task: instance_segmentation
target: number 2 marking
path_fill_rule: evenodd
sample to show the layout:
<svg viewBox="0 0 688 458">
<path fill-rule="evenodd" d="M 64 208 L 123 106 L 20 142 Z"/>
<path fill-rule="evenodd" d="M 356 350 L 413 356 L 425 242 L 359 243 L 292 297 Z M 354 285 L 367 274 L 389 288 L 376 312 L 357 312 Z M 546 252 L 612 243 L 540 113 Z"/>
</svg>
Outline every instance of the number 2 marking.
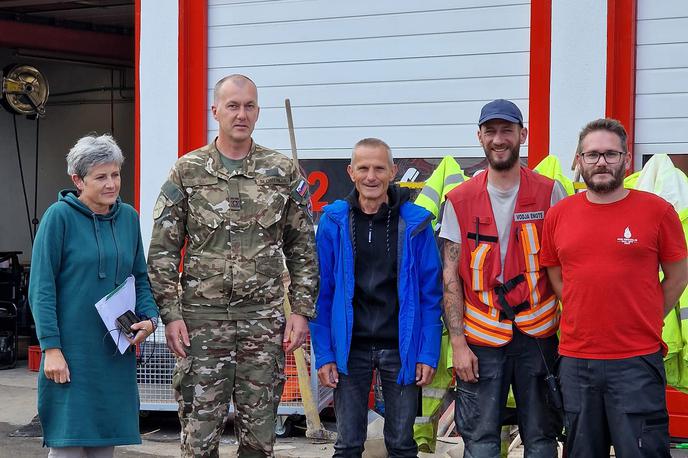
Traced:
<svg viewBox="0 0 688 458">
<path fill-rule="evenodd" d="M 329 202 L 319 200 L 326 194 L 329 184 L 329 180 L 326 174 L 321 171 L 314 171 L 308 174 L 308 183 L 312 186 L 317 183 L 317 188 L 312 192 L 311 199 L 312 208 L 314 212 L 321 212 L 323 207 Z"/>
</svg>

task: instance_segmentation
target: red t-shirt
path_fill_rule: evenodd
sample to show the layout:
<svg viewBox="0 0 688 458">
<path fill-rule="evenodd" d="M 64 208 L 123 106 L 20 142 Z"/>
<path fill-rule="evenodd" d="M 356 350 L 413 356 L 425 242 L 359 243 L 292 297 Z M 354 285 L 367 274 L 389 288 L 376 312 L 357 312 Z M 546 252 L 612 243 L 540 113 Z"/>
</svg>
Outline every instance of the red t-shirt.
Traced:
<svg viewBox="0 0 688 458">
<path fill-rule="evenodd" d="M 660 262 L 674 262 L 687 258 L 686 243 L 680 221 L 672 206 L 660 197 L 646 192 L 632 190 L 624 199 L 610 204 L 592 204 L 583 192 L 565 199 L 550 209 L 545 218 L 540 261 L 543 266 L 561 266 L 563 282 L 559 353 L 565 356 L 594 359 L 617 359 L 654 353 L 660 349 L 664 301 L 658 275 Z"/>
</svg>

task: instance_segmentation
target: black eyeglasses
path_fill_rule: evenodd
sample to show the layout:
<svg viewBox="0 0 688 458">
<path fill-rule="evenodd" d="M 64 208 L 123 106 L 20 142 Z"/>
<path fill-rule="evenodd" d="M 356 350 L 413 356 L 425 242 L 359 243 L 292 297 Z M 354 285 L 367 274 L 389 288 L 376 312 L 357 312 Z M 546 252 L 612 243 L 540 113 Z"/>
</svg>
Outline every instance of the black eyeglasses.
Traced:
<svg viewBox="0 0 688 458">
<path fill-rule="evenodd" d="M 603 152 L 593 151 L 580 153 L 584 163 L 589 165 L 596 164 L 599 160 L 600 157 L 604 157 L 605 162 L 608 164 L 614 164 L 619 162 L 624 152 L 610 150 Z"/>
</svg>

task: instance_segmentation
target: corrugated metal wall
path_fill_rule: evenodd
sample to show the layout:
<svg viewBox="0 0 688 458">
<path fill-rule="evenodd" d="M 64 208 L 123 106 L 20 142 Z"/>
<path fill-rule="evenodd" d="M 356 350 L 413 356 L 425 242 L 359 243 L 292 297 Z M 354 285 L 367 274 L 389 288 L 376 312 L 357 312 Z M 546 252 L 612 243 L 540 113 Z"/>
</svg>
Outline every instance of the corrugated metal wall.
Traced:
<svg viewBox="0 0 688 458">
<path fill-rule="evenodd" d="M 635 153 L 637 158 L 644 154 L 661 153 L 688 153 L 688 3 L 684 0 L 664 0 L 660 1 L 640 0 L 638 4 L 636 100 Z"/>
<path fill-rule="evenodd" d="M 243 73 L 254 79 L 260 90 L 261 115 L 254 137 L 260 144 L 288 152 L 289 142 L 283 103 L 285 97 L 291 97 L 300 155 L 305 158 L 347 158 L 354 143 L 365 136 L 378 136 L 390 143 L 397 157 L 436 157 L 450 154 L 457 157 L 484 156 L 476 138 L 478 111 L 485 102 L 498 97 L 513 99 L 521 108 L 527 120 L 528 98 L 530 5 L 528 1 L 491 0 L 361 1 L 338 2 L 323 0 L 209 0 L 208 37 L 209 107 L 212 102 L 212 84 L 223 76 L 232 73 Z M 209 110 L 209 140 L 216 135 L 216 124 Z"/>
</svg>

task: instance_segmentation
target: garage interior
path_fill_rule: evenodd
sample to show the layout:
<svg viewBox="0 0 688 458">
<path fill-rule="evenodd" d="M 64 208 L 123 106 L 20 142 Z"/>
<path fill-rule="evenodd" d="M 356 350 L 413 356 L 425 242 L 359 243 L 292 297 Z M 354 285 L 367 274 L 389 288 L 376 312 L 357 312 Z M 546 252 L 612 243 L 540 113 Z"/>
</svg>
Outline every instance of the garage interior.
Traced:
<svg viewBox="0 0 688 458">
<path fill-rule="evenodd" d="M 0 76 L 4 94 L 0 99 L 0 182 L 2 186 L 0 213 L 0 366 L 12 366 L 14 361 L 26 358 L 26 348 L 34 338 L 26 297 L 26 291 L 33 238 L 42 214 L 56 200 L 58 191 L 73 186 L 66 172 L 65 156 L 77 139 L 90 133 L 110 133 L 116 138 L 126 158 L 122 170 L 121 199 L 132 204 L 134 197 L 135 83 L 135 2 L 119 0 L 77 1 L 8 0 L 0 3 Z M 35 112 L 25 95 L 12 94 L 12 82 L 31 81 L 38 100 L 47 92 L 43 115 L 38 115 L 17 111 L 15 101 L 27 103 L 29 111 Z"/>
</svg>

